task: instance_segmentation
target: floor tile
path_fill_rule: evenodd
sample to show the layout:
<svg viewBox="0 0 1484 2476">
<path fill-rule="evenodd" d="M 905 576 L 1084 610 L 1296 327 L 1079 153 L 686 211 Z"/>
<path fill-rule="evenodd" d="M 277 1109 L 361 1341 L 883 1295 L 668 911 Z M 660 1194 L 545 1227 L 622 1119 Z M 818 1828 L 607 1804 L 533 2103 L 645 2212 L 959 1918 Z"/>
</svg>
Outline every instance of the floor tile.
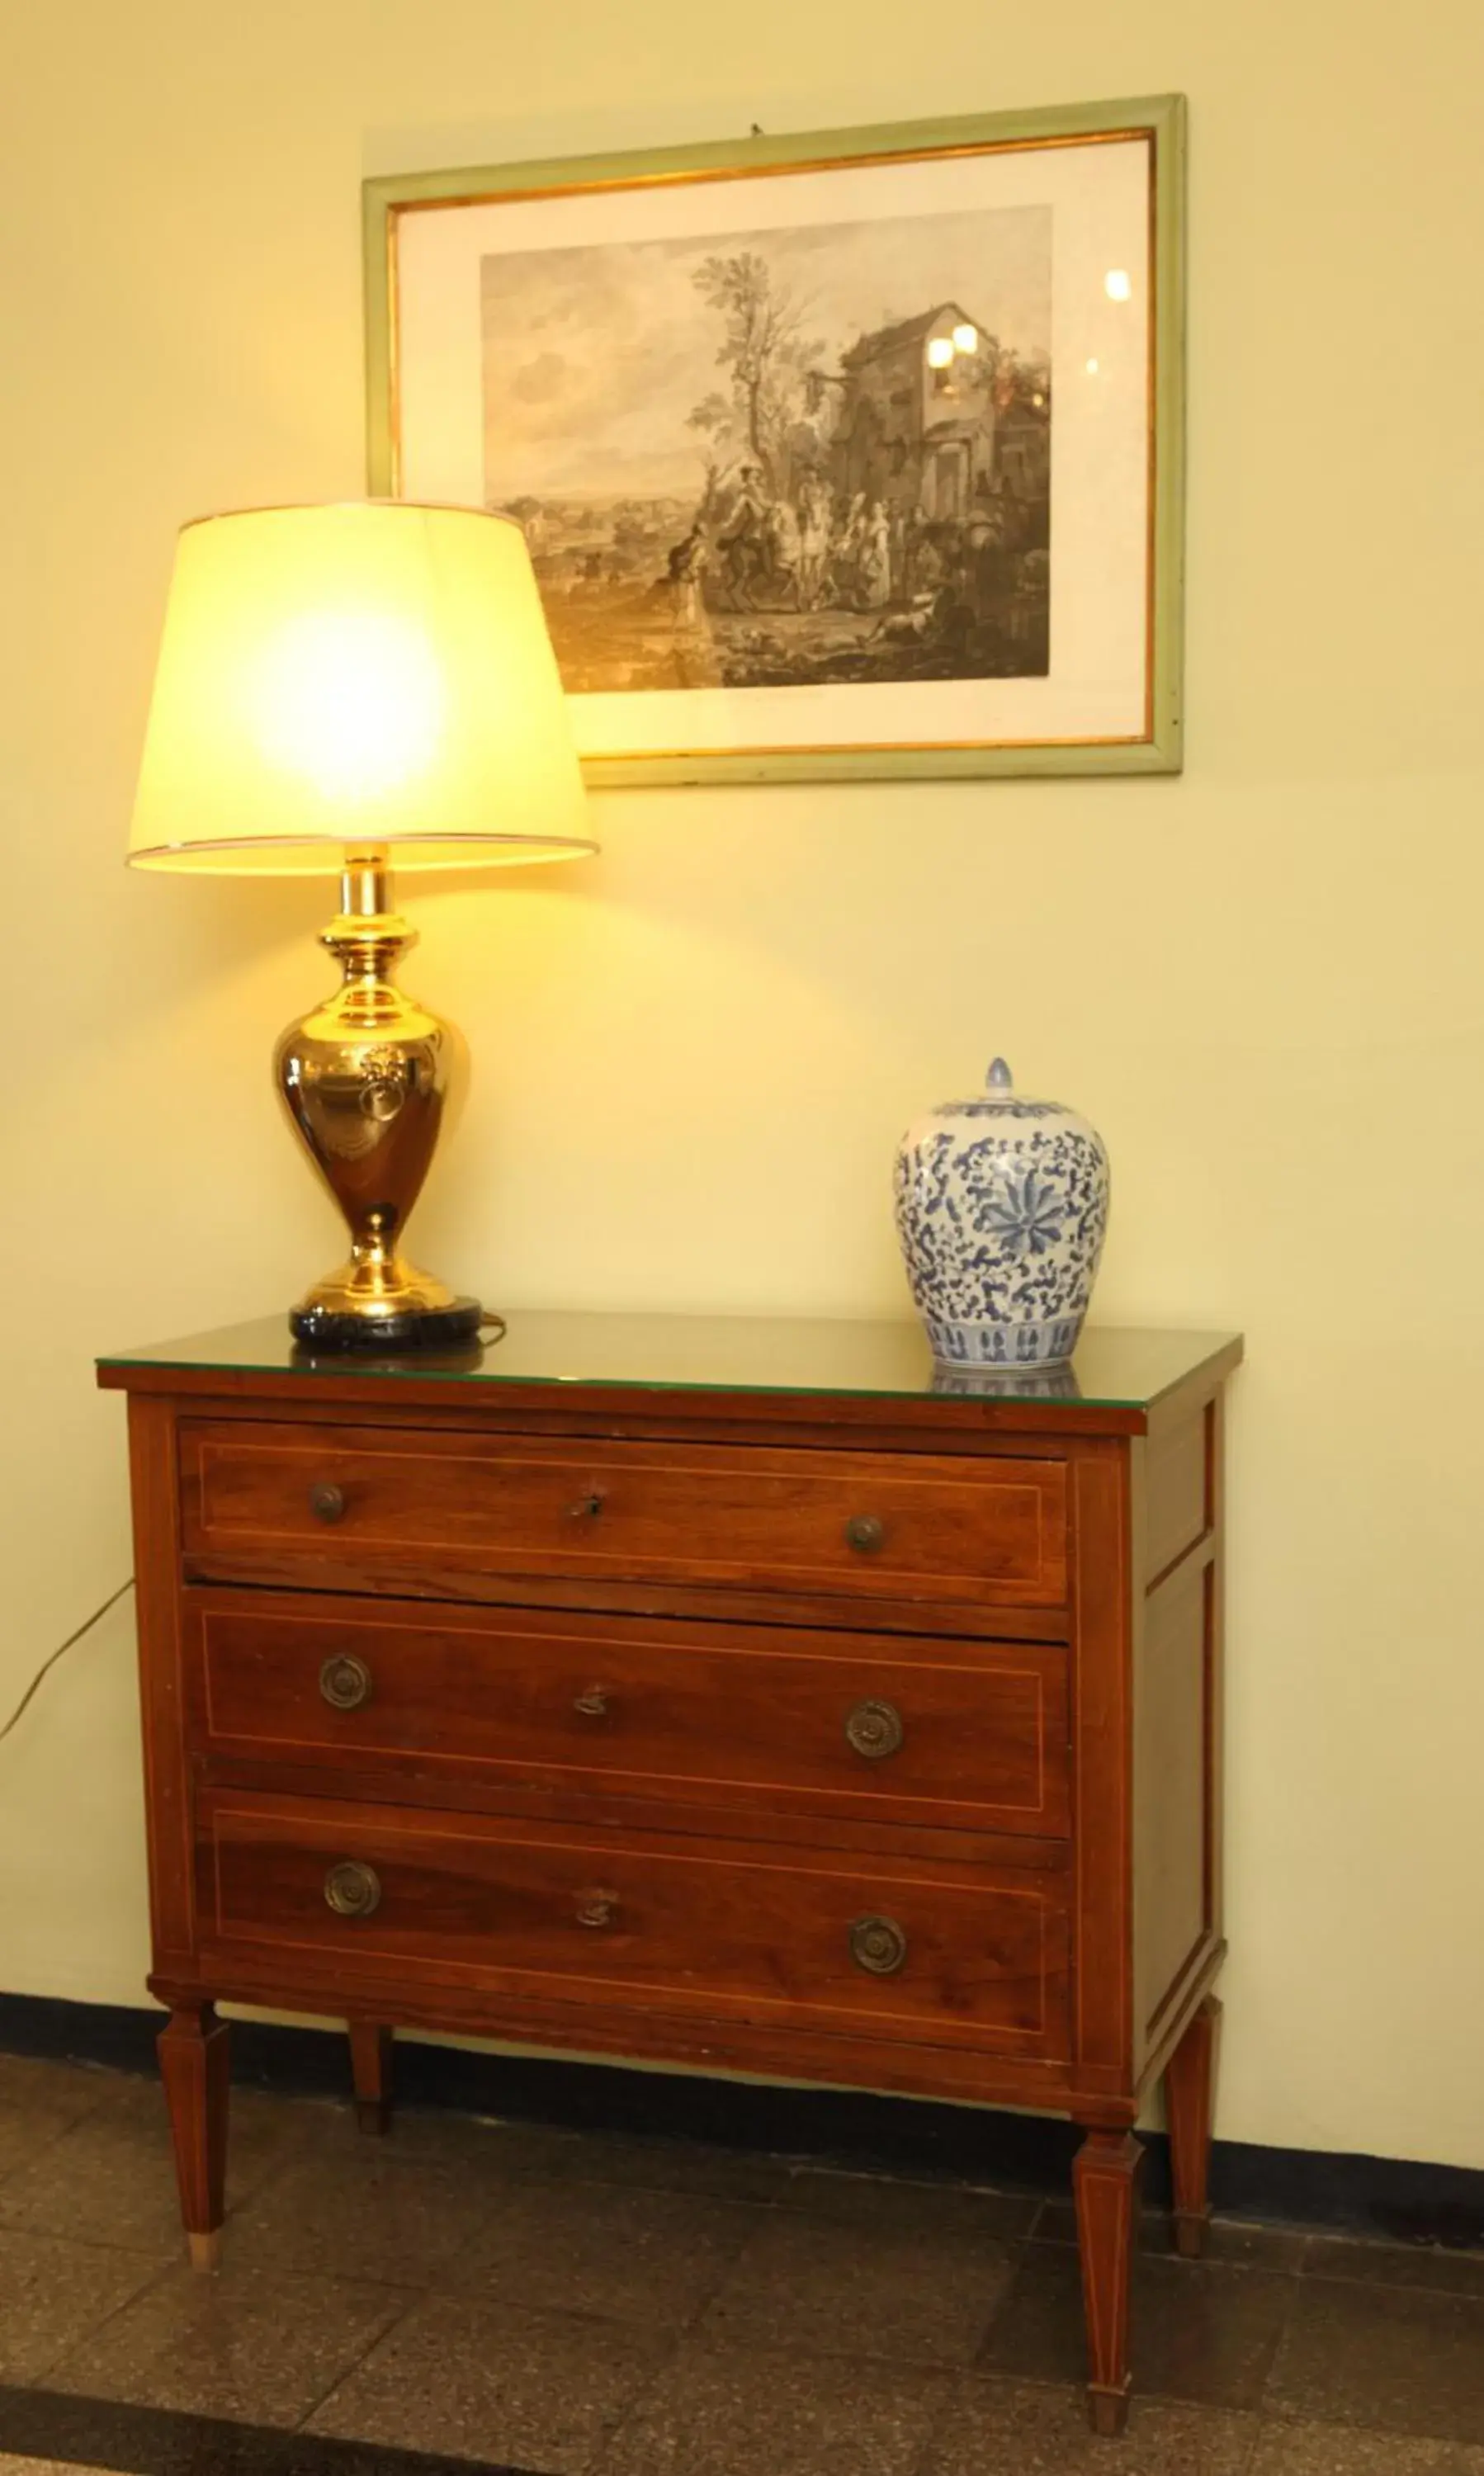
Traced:
<svg viewBox="0 0 1484 2476">
<path fill-rule="evenodd" d="M 297 2161 L 262 2188 L 228 2223 L 223 2259 L 238 2266 L 419 2289 L 454 2275 L 513 2189 L 507 2182 L 432 2162 L 394 2164 L 382 2142 L 362 2139 L 353 2145 L 329 2144 L 316 2156 Z"/>
<path fill-rule="evenodd" d="M 0 2182 L 34 2160 L 102 2102 L 106 2086 L 104 2074 L 78 2067 L 28 2058 L 0 2055 Z"/>
<path fill-rule="evenodd" d="M 1144 2256 L 1136 2264 L 1131 2320 L 1131 2352 L 1139 2394 L 1185 2400 L 1236 2411 L 1259 2404 L 1284 2325 L 1302 2282 L 1280 2273 Z M 1053 2245 L 1027 2246 L 1012 2290 L 995 2321 L 982 2361 L 985 2370 L 1035 2380 L 1076 2382 L 1085 2375 L 1085 2347 L 1078 2262 L 1073 2250 Z"/>
<path fill-rule="evenodd" d="M 1484 2476 L 1484 2255 L 1216 2220 L 1205 2264 L 1174 2260 L 1162 2212 L 1143 2219 L 1134 2309 L 1135 2400 L 1127 2438 L 1111 2452 L 1084 2425 L 1081 2305 L 1072 2204 L 837 2170 L 705 2144 L 406 2109 L 383 2143 L 359 2135 L 349 2105 L 234 2092 L 229 2223 L 221 2276 L 200 2281 L 184 2270 L 166 2115 L 156 2080 L 0 2056 L 0 2380 L 284 2429 L 307 2414 L 325 2435 L 537 2467 L 547 2476 Z M 51 2476 L 48 2462 L 0 2456 L 0 2476 Z"/>
<path fill-rule="evenodd" d="M 315 2433 L 355 2438 L 385 2446 L 441 2452 L 540 2469 L 544 2476 L 588 2476 L 610 2432 L 667 2354 L 669 2342 L 654 2334 L 571 2317 L 534 2314 L 507 2305 L 488 2309 L 461 2300 L 424 2299 L 314 2413 L 307 2428 Z"/>
<path fill-rule="evenodd" d="M 393 2107 L 387 2132 L 382 2137 L 363 2135 L 358 2128 L 353 2108 L 343 2109 L 345 2141 L 383 2151 L 389 2164 L 428 2162 L 473 2166 L 481 2175 L 516 2180 L 568 2171 L 593 2145 L 585 2137 L 559 2127 L 513 2122 L 435 2106 Z"/>
<path fill-rule="evenodd" d="M 1032 2195 L 1008 2194 L 946 2183 L 908 2182 L 891 2178 L 804 2168 L 791 2175 L 779 2195 L 783 2206 L 803 2209 L 819 2217 L 873 2234 L 892 2230 L 1006 2239 L 1027 2234 L 1042 2204 Z"/>
<path fill-rule="evenodd" d="M 1303 2259 L 1304 2273 L 1350 2282 L 1422 2290 L 1484 2297 L 1484 2253 L 1431 2246 L 1413 2246 L 1341 2238 L 1312 2237 Z"/>
<path fill-rule="evenodd" d="M 1208 2227 L 1206 2260 L 1295 2272 L 1301 2266 L 1310 2235 L 1303 2228 L 1268 2226 L 1238 2219 L 1214 2217 Z M 1076 2245 L 1076 2210 L 1070 2198 L 1044 2201 L 1032 2231 L 1034 2241 Z M 1138 2233 L 1139 2250 L 1155 2255 L 1171 2255 L 1174 2250 L 1171 2216 L 1167 2211 L 1151 2210 L 1141 2214 Z"/>
<path fill-rule="evenodd" d="M 790 2348 L 890 2360 L 897 2365 L 961 2365 L 971 2362 L 1012 2278 L 1013 2255 L 1008 2244 L 952 2233 L 930 2237 L 916 2229 L 870 2230 L 779 2210 L 763 2217 L 745 2253 L 704 2318 L 703 2331 L 711 2344 Z"/>
<path fill-rule="evenodd" d="M 1277 2413 L 1323 2422 L 1357 2424 L 1484 2445 L 1484 2301 L 1442 2293 L 1305 2277 L 1294 2283 L 1296 2299 L 1264 2404 Z"/>
<path fill-rule="evenodd" d="M 39 2380 L 72 2345 L 127 2301 L 156 2274 L 153 2265 L 136 2255 L 111 2248 L 79 2244 L 49 2236 L 9 2230 L 0 2235 L 0 2381 L 17 2384 Z"/>
<path fill-rule="evenodd" d="M 120 2076 L 102 2100 L 50 2146 L 0 2184 L 0 2227 L 64 2236 L 78 2241 L 120 2246 L 160 2259 L 177 2257 L 182 2241 L 169 2127 L 161 2091 L 152 2079 Z M 233 2094 L 227 2205 L 234 2207 L 315 2136 L 318 2109 L 251 2092 Z"/>
<path fill-rule="evenodd" d="M 1472 2454 L 1444 2441 L 1407 2438 L 1393 2433 L 1342 2426 L 1267 2420 L 1264 2425 L 1249 2476 L 1467 2476 Z"/>
<path fill-rule="evenodd" d="M 448 2161 L 474 2160 L 482 2168 L 521 2180 L 553 2180 L 574 2175 L 582 2181 L 761 2201 L 774 2199 L 789 2185 L 791 2169 L 788 2161 L 683 2139 L 649 2138 L 467 2117 L 449 2109 L 395 2110 L 385 2147 L 390 2158 L 426 2157 Z"/>
<path fill-rule="evenodd" d="M 0 2439 L 11 2445 L 12 2455 L 74 2469 L 109 2469 L 151 2476 L 502 2476 L 484 2458 L 394 2449 L 382 2442 L 260 2425 L 40 2389 L 0 2387 Z"/>
<path fill-rule="evenodd" d="M 16 2458 L 0 2454 L 0 2476 L 108 2476 L 108 2472 L 100 2468 L 78 2467 L 75 2464 L 31 2458 Z"/>
<path fill-rule="evenodd" d="M 353 2121 L 350 2110 L 325 2098 L 303 2098 L 235 2087 L 229 2099 L 228 2208 L 236 2207 L 260 2189 L 269 2177 L 298 2156 L 320 2151 L 342 2120 Z M 162 2087 L 156 2075 L 121 2077 L 114 2093 L 104 2104 L 109 2120 L 132 2123 L 158 2152 L 172 2157 Z"/>
<path fill-rule="evenodd" d="M 924 2462 L 920 2476 L 1245 2476 L 1258 2429 L 1255 2417 L 1205 2408 L 1136 2398 L 1125 2438 L 1112 2445 L 1090 2432 L 1081 2388 L 1045 2387 L 981 2380 L 963 2383 Z"/>
<path fill-rule="evenodd" d="M 588 2181 L 767 2204 L 786 2196 L 793 2179 L 787 2160 L 683 2139 L 581 2134 L 567 2136 L 571 2147 L 559 2166 Z"/>
<path fill-rule="evenodd" d="M 570 2311 L 677 2332 L 690 2322 L 707 2302 L 743 2250 L 759 2217 L 745 2206 L 695 2195 L 564 2181 L 517 2188 L 481 2229 L 456 2268 L 454 2284 L 481 2295 L 507 2297 L 535 2311 Z"/>
<path fill-rule="evenodd" d="M 656 2379 L 625 2419 L 601 2464 L 601 2476 L 910 2476 L 950 2392 L 946 2377 L 798 2355 L 708 2349 L 693 2340 Z"/>
<path fill-rule="evenodd" d="M 250 2423 L 292 2426 L 301 2421 L 407 2308 L 407 2300 L 383 2288 L 358 2288 L 342 2281 L 293 2278 L 279 2270 L 228 2267 L 215 2277 L 197 2276 L 185 2266 L 165 2273 L 75 2348 L 48 2375 L 49 2388 Z"/>
</svg>

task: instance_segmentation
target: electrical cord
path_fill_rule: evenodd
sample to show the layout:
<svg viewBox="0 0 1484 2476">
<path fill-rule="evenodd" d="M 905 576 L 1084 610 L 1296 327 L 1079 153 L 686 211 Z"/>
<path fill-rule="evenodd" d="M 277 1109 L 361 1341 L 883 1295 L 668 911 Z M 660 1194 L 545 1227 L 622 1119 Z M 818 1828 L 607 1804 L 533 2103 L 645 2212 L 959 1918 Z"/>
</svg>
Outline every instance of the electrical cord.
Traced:
<svg viewBox="0 0 1484 2476">
<path fill-rule="evenodd" d="M 87 1635 L 135 1584 L 132 1574 L 73 1631 L 48 1657 L 33 1678 L 15 1708 L 0 1730 L 0 1743 L 4 1742 L 17 1727 L 50 1671 L 71 1648 Z M 490 1348 L 503 1337 L 506 1330 L 505 1318 L 492 1312 L 482 1317 L 479 1337 L 482 1348 Z"/>
<path fill-rule="evenodd" d="M 87 1635 L 135 1584 L 132 1574 L 103 1602 L 49 1655 L 27 1687 L 18 1703 L 0 1730 L 0 1743 L 4 1742 L 17 1727 L 50 1671 L 71 1648 Z M 481 1347 L 488 1349 L 504 1337 L 507 1323 L 501 1315 L 491 1312 L 482 1317 L 479 1337 Z"/>
<path fill-rule="evenodd" d="M 30 1683 L 17 1705 L 0 1731 L 0 1743 L 10 1736 L 18 1725 L 48 1674 L 65 1653 L 87 1635 L 135 1584 L 132 1574 L 98 1607 L 48 1656 Z"/>
</svg>

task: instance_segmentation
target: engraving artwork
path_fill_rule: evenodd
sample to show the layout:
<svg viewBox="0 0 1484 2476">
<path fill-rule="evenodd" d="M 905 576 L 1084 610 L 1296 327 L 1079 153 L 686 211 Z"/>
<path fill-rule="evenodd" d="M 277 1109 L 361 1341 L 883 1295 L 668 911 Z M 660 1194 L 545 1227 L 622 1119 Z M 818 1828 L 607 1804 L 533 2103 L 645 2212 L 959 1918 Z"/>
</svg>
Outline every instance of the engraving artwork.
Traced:
<svg viewBox="0 0 1484 2476">
<path fill-rule="evenodd" d="M 566 687 L 578 693 L 1043 677 L 1048 671 L 1051 595 L 1051 210 L 1026 206 L 483 256 L 481 265 L 485 503 L 523 524 Z"/>
</svg>

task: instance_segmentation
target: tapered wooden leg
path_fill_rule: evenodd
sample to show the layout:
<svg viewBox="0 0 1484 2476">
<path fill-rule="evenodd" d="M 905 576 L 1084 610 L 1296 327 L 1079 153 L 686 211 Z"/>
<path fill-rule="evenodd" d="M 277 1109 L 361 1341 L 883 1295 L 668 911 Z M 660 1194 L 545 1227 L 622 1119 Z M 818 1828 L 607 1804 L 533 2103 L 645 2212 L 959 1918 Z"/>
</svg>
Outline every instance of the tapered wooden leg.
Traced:
<svg viewBox="0 0 1484 2476">
<path fill-rule="evenodd" d="M 1222 2005 L 1209 1995 L 1197 2011 L 1166 2068 L 1164 2084 L 1174 2193 L 1174 2238 L 1175 2250 L 1184 2258 L 1198 2259 L 1205 2249 L 1209 2218 L 1207 2186 Z"/>
<path fill-rule="evenodd" d="M 393 2034 L 389 2028 L 373 2022 L 352 2021 L 349 2026 L 354 2089 L 359 2125 L 363 2134 L 383 2136 L 389 2127 L 391 2106 Z"/>
<path fill-rule="evenodd" d="M 216 2266 L 225 2204 L 230 2070 L 229 2030 L 210 2003 L 174 2010 L 158 2042 L 158 2052 L 171 2125 L 182 2213 L 192 2267 L 207 2272 Z"/>
<path fill-rule="evenodd" d="M 1137 2213 L 1137 2187 L 1145 2152 L 1130 2133 L 1091 2128 L 1073 2165 L 1089 2365 L 1088 2412 L 1095 2432 L 1110 2437 L 1121 2433 L 1126 2419 L 1130 2384 L 1127 2358 L 1129 2304 Z"/>
</svg>

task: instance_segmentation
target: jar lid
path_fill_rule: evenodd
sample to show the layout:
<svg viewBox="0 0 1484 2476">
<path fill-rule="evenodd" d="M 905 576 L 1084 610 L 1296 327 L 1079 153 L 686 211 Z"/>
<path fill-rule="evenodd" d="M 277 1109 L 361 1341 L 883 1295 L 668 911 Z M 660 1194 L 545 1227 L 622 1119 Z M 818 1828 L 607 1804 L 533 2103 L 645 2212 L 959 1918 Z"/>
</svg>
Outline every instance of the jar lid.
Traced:
<svg viewBox="0 0 1484 2476">
<path fill-rule="evenodd" d="M 1003 1055 L 996 1055 L 987 1070 L 981 1094 L 942 1103 L 931 1114 L 935 1118 L 1013 1119 L 1074 1118 L 1076 1114 L 1062 1103 L 1021 1094 L 1016 1087 L 1011 1070 Z"/>
</svg>

